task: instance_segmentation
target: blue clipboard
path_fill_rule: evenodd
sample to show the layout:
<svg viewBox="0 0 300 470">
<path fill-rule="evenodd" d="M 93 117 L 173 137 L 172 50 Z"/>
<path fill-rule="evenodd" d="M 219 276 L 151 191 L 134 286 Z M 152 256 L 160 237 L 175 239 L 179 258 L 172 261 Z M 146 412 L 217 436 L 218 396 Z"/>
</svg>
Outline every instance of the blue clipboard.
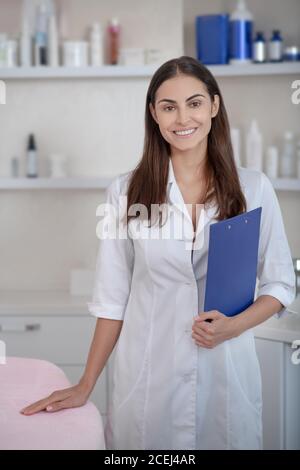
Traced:
<svg viewBox="0 0 300 470">
<path fill-rule="evenodd" d="M 217 310 L 228 316 L 233 316 L 243 311 L 253 303 L 256 283 L 259 239 L 262 206 L 253 210 L 211 225 L 210 227 L 208 257 L 208 261 L 204 307 L 204 311 Z"/>
</svg>

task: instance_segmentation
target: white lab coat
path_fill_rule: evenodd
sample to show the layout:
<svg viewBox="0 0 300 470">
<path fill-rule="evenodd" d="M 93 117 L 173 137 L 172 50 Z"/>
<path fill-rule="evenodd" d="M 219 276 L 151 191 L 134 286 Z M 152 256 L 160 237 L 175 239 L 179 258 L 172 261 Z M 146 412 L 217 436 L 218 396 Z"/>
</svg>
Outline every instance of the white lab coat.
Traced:
<svg viewBox="0 0 300 470">
<path fill-rule="evenodd" d="M 203 308 L 207 263 L 209 225 L 216 222 L 215 215 L 216 206 L 212 204 L 205 210 L 203 223 L 198 223 L 197 238 L 203 241 L 203 246 L 194 252 L 193 265 L 187 241 L 193 239 L 193 226 L 174 176 L 173 167 L 170 159 L 167 192 L 170 204 L 178 209 L 173 214 L 175 225 L 182 215 L 184 222 L 184 236 L 171 239 L 142 239 L 132 235 L 127 239 L 101 240 L 97 259 L 93 299 L 88 304 L 89 312 L 97 317 L 125 320 L 116 346 L 112 388 L 106 430 L 106 444 L 108 449 L 180 449 L 184 450 L 205 449 L 260 449 L 262 445 L 262 411 L 261 378 L 252 329 L 211 349 L 197 346 L 191 336 L 192 321 Z M 285 307 L 291 303 L 295 294 L 295 277 L 289 248 L 276 195 L 268 178 L 261 172 L 239 168 L 238 172 L 249 210 L 262 206 L 262 214 L 258 266 L 258 296 L 267 294 L 277 298 Z M 107 189 L 107 202 L 118 205 L 118 195 L 125 195 L 130 172 L 116 178 Z M 129 235 L 133 233 L 135 221 L 129 223 Z"/>
</svg>

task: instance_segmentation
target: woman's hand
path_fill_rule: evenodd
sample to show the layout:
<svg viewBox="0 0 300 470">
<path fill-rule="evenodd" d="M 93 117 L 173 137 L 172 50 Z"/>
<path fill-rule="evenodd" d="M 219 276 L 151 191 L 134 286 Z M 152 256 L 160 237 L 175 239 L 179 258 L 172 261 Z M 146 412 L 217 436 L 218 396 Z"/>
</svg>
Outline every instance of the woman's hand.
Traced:
<svg viewBox="0 0 300 470">
<path fill-rule="evenodd" d="M 54 412 L 63 409 L 83 406 L 86 403 L 90 393 L 90 391 L 84 384 L 80 383 L 76 385 L 65 389 L 56 391 L 47 397 L 32 404 L 22 409 L 20 412 L 25 415 L 31 415 L 40 411 L 45 410 L 48 412 Z"/>
<path fill-rule="evenodd" d="M 192 328 L 192 337 L 195 341 L 196 345 L 211 349 L 217 345 L 233 337 L 237 336 L 235 326 L 234 317 L 229 317 L 223 314 L 216 310 L 213 310 L 208 312 L 204 312 L 194 319 L 194 322 Z M 205 321 L 210 319 L 210 322 Z"/>
</svg>

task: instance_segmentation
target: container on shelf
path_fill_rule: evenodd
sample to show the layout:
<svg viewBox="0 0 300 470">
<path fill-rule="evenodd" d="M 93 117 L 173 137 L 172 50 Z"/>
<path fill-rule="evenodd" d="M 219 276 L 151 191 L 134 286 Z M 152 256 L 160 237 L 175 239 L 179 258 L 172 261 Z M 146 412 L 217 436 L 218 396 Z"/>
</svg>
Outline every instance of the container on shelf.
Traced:
<svg viewBox="0 0 300 470">
<path fill-rule="evenodd" d="M 265 170 L 266 175 L 270 178 L 274 178 L 272 179 L 278 178 L 279 152 L 278 147 L 274 146 L 269 146 L 266 151 Z"/>
<path fill-rule="evenodd" d="M 203 15 L 197 16 L 195 20 L 196 38 L 197 59 L 204 64 L 209 65 L 216 64 L 216 65 L 228 63 L 228 52 L 229 30 L 229 14 L 216 14 L 214 15 Z M 213 40 L 208 39 L 213 37 Z"/>
<path fill-rule="evenodd" d="M 290 131 L 286 131 L 284 135 L 284 139 L 283 144 L 282 153 L 280 157 L 280 176 L 284 178 L 295 178 L 296 169 L 295 148 L 294 138 L 294 134 Z"/>
<path fill-rule="evenodd" d="M 90 65 L 93 66 L 102 66 L 104 63 L 104 54 L 103 33 L 102 28 L 100 23 L 94 23 L 91 28 L 90 33 Z"/>
<path fill-rule="evenodd" d="M 253 43 L 253 62 L 256 63 L 265 63 L 266 61 L 266 43 L 263 32 L 256 32 L 256 37 Z"/>
<path fill-rule="evenodd" d="M 288 46 L 290 47 L 286 47 L 284 51 L 284 60 L 287 61 L 291 62 L 298 61 L 300 60 L 299 50 L 298 46 Z"/>
<path fill-rule="evenodd" d="M 67 67 L 84 67 L 88 65 L 88 42 L 84 41 L 64 41 L 63 46 L 63 65 Z"/>
<path fill-rule="evenodd" d="M 120 24 L 118 18 L 115 17 L 111 19 L 109 23 L 107 33 L 108 31 L 108 63 L 111 65 L 116 65 L 119 63 L 120 45 L 120 39 L 121 29 Z"/>
<path fill-rule="evenodd" d="M 272 36 L 268 43 L 268 60 L 271 62 L 281 62 L 283 59 L 283 41 L 280 30 L 273 30 Z"/>
<path fill-rule="evenodd" d="M 259 130 L 258 125 L 256 120 L 252 120 L 251 125 L 246 137 L 246 168 L 253 169 L 258 171 L 262 171 L 263 151 L 263 140 L 261 132 Z"/>
<path fill-rule="evenodd" d="M 230 64 L 234 65 L 237 64 L 247 64 L 251 62 L 252 58 L 252 42 L 253 20 L 253 16 L 247 8 L 245 0 L 238 0 L 236 8 L 230 16 L 229 27 L 229 52 Z"/>
</svg>

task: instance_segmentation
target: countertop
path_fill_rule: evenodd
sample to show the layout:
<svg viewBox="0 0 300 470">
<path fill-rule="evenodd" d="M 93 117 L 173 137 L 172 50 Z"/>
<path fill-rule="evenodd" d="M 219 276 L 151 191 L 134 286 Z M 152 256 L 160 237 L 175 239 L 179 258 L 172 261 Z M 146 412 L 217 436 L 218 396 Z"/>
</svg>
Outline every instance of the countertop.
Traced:
<svg viewBox="0 0 300 470">
<path fill-rule="evenodd" d="M 8 315 L 19 316 L 39 316 L 84 315 L 89 315 L 87 306 L 87 302 L 91 301 L 91 296 L 73 296 L 67 291 L 7 291 L 0 291 L 0 316 Z M 299 295 L 289 307 L 290 312 L 280 318 L 272 317 L 263 323 L 254 328 L 254 333 L 257 338 L 261 338 L 289 343 L 291 343 L 295 340 L 300 340 L 300 297 Z"/>
</svg>

